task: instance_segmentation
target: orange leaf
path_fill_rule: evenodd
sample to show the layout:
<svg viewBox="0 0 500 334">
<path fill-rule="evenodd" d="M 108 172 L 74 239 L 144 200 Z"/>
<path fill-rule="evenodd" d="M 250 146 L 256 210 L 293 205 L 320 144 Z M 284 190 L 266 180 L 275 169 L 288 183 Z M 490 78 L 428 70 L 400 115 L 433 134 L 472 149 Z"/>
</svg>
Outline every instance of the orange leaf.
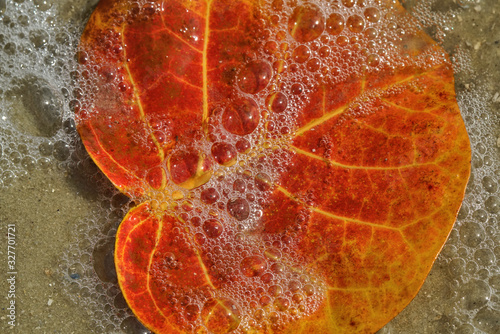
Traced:
<svg viewBox="0 0 500 334">
<path fill-rule="evenodd" d="M 138 318 L 155 333 L 279 333 L 374 333 L 397 314 L 415 297 L 453 225 L 470 172 L 470 150 L 468 137 L 455 100 L 453 72 L 445 52 L 420 29 L 399 4 L 388 1 L 338 1 L 333 5 L 319 0 L 289 4 L 279 0 L 170 0 L 145 2 L 101 0 L 82 35 L 80 60 L 86 70 L 81 79 L 88 92 L 88 103 L 77 111 L 79 133 L 91 157 L 119 189 L 141 203 L 126 215 L 117 233 L 115 259 L 119 283 L 127 302 Z"/>
</svg>

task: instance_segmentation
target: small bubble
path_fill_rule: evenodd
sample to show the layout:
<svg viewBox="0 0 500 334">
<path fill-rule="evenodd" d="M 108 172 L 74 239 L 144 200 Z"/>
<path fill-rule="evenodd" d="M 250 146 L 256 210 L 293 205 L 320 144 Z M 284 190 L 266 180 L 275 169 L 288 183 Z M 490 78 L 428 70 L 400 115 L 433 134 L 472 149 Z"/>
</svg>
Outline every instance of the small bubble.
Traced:
<svg viewBox="0 0 500 334">
<path fill-rule="evenodd" d="M 218 164 L 225 166 L 230 166 L 236 163 L 237 152 L 233 145 L 227 143 L 223 143 L 219 142 L 212 145 L 211 152 L 214 159 Z"/>
<path fill-rule="evenodd" d="M 331 35 L 337 35 L 341 33 L 343 31 L 345 23 L 344 24 L 344 19 L 342 15 L 337 13 L 332 13 L 328 18 L 326 22 L 326 31 Z"/>
<path fill-rule="evenodd" d="M 199 245 L 203 245 L 205 243 L 206 239 L 205 235 L 204 235 L 201 233 L 196 233 L 195 236 L 195 240 Z"/>
<path fill-rule="evenodd" d="M 203 230 L 208 237 L 211 238 L 215 238 L 219 237 L 222 233 L 223 231 L 223 227 L 221 223 L 218 220 L 214 219 L 209 219 L 204 222 L 203 226 Z"/>
<path fill-rule="evenodd" d="M 200 196 L 201 201 L 205 203 L 206 204 L 214 204 L 219 198 L 219 194 L 216 190 L 215 188 L 208 188 L 204 190 L 203 190 Z"/>
<path fill-rule="evenodd" d="M 310 57 L 311 53 L 310 49 L 306 46 L 304 45 L 300 45 L 294 50 L 292 54 L 292 58 L 295 62 L 299 63 L 303 63 Z"/>
<path fill-rule="evenodd" d="M 219 299 L 210 299 L 205 303 L 201 312 L 201 317 L 203 322 L 209 331 L 215 334 L 220 334 L 232 332 L 238 328 L 241 321 L 239 308 L 236 303 L 228 299 L 221 298 Z"/>
<path fill-rule="evenodd" d="M 149 330 L 140 323 L 135 316 L 130 316 L 123 320 L 120 325 L 121 331 L 122 329 L 125 334 L 146 334 L 150 333 Z"/>
<path fill-rule="evenodd" d="M 264 307 L 270 304 L 272 300 L 268 295 L 263 295 L 265 296 L 262 296 L 259 300 L 260 305 Z"/>
<path fill-rule="evenodd" d="M 281 295 L 283 292 L 283 288 L 279 285 L 273 285 L 268 288 L 268 292 L 271 296 L 275 297 Z"/>
<path fill-rule="evenodd" d="M 257 309 L 254 313 L 254 319 L 258 321 L 259 322 L 260 322 L 264 319 L 265 315 L 265 311 L 261 309 Z"/>
<path fill-rule="evenodd" d="M 235 144 L 236 148 L 239 153 L 248 153 L 251 147 L 250 143 L 245 139 L 241 139 Z"/>
<path fill-rule="evenodd" d="M 255 177 L 255 185 L 259 191 L 266 191 L 270 189 L 271 187 L 271 180 L 269 176 L 267 174 L 263 173 L 258 173 Z"/>
<path fill-rule="evenodd" d="M 192 149 L 185 150 L 179 150 L 172 155 L 168 161 L 168 168 L 172 181 L 176 184 L 186 189 L 192 189 L 200 186 L 208 182 L 212 175 L 212 163 L 210 159 L 208 159 L 202 154 L 196 150 Z"/>
<path fill-rule="evenodd" d="M 354 6 L 356 2 L 356 0 L 342 0 L 342 3 L 345 7 L 350 8 Z"/>
<path fill-rule="evenodd" d="M 252 133 L 257 127 L 260 120 L 260 116 L 257 104 L 252 99 L 246 98 L 247 99 L 242 98 L 235 101 L 228 107 L 224 111 L 222 118 L 222 123 L 225 129 L 230 133 L 242 136 Z"/>
<path fill-rule="evenodd" d="M 190 304 L 185 307 L 185 315 L 187 320 L 190 321 L 194 321 L 198 318 L 200 311 L 198 305 L 192 304 Z"/>
<path fill-rule="evenodd" d="M 364 34 L 368 40 L 372 41 L 372 40 L 376 39 L 378 35 L 378 31 L 374 28 L 367 28 L 364 32 Z M 372 46 L 373 47 L 375 47 L 376 43 L 375 45 L 374 42 L 370 42 L 373 43 Z"/>
<path fill-rule="evenodd" d="M 485 207 L 488 212 L 494 214 L 498 213 L 500 210 L 500 198 L 496 196 L 489 196 L 485 203 Z"/>
<path fill-rule="evenodd" d="M 459 292 L 462 299 L 462 303 L 467 310 L 471 310 L 478 309 L 486 304 L 490 298 L 490 294 L 491 294 L 489 286 L 485 282 L 478 280 L 472 280 L 467 283 L 461 287 L 460 292 Z"/>
<path fill-rule="evenodd" d="M 230 215 L 237 219 L 237 220 L 242 221 L 248 218 L 250 213 L 250 208 L 247 200 L 242 198 L 236 198 L 238 199 L 230 200 L 227 204 L 227 209 Z"/>
<path fill-rule="evenodd" d="M 41 48 L 46 46 L 49 42 L 49 36 L 47 32 L 43 30 L 34 30 L 29 33 L 29 38 L 30 40 L 36 48 Z"/>
<path fill-rule="evenodd" d="M 317 58 L 313 58 L 307 62 L 306 67 L 310 72 L 314 72 L 318 71 L 321 65 L 321 63 L 319 59 Z"/>
<path fill-rule="evenodd" d="M 70 155 L 70 149 L 69 145 L 66 142 L 62 141 L 58 141 L 54 144 L 53 153 L 54 158 L 60 161 L 66 161 Z"/>
<path fill-rule="evenodd" d="M 265 259 L 259 256 L 249 256 L 242 260 L 241 265 L 240 263 L 240 268 L 243 274 L 244 275 L 248 277 L 253 277 L 260 276 L 264 273 L 267 268 L 267 264 Z"/>
<path fill-rule="evenodd" d="M 478 312 L 474 318 L 474 323 L 478 329 L 483 331 L 486 333 L 498 333 L 500 330 L 500 326 L 499 322 L 500 316 L 500 311 L 486 307 L 484 307 Z"/>
<path fill-rule="evenodd" d="M 277 52 L 278 50 L 278 45 L 277 43 L 273 41 L 270 41 L 266 43 L 264 47 L 264 52 L 270 55 L 271 55 Z"/>
<path fill-rule="evenodd" d="M 270 65 L 266 62 L 262 61 L 256 61 L 245 65 L 238 75 L 238 84 L 241 90 L 246 93 L 253 94 L 257 93 L 264 89 L 268 84 L 272 76 L 272 69 Z"/>
<path fill-rule="evenodd" d="M 371 7 L 365 9 L 364 14 L 365 18 L 370 22 L 375 23 L 379 21 L 380 19 L 380 12 L 377 8 Z"/>
<path fill-rule="evenodd" d="M 290 302 L 288 298 L 282 297 L 278 297 L 277 299 L 276 297 L 274 304 L 276 308 L 280 311 L 284 311 L 288 309 L 290 305 Z"/>
<path fill-rule="evenodd" d="M 302 94 L 303 90 L 303 86 L 301 84 L 297 83 L 296 83 L 291 86 L 291 90 L 292 94 L 297 95 L 298 95 Z"/>
<path fill-rule="evenodd" d="M 493 265 L 495 262 L 495 256 L 491 250 L 489 249 L 479 249 L 474 253 L 474 257 L 477 262 L 481 265 L 487 267 Z"/>
<path fill-rule="evenodd" d="M 266 104 L 268 108 L 268 110 L 273 111 L 271 112 L 282 113 L 287 108 L 287 104 L 288 104 L 286 95 L 280 92 L 276 92 L 268 96 L 266 100 Z"/>
<path fill-rule="evenodd" d="M 308 284 L 306 285 L 301 289 L 306 293 L 307 296 L 310 296 L 314 294 L 314 287 L 312 285 Z"/>
<path fill-rule="evenodd" d="M 373 67 L 377 66 L 380 62 L 380 58 L 379 56 L 375 54 L 372 54 L 367 57 L 367 61 L 368 65 Z"/>
<path fill-rule="evenodd" d="M 291 16 L 288 23 L 288 28 L 290 33 L 295 40 L 299 42 L 308 42 L 312 41 L 320 36 L 324 29 L 324 18 L 320 9 L 316 5 L 308 4 L 308 5 L 296 7 Z"/>
<path fill-rule="evenodd" d="M 466 245 L 471 247 L 475 247 L 479 245 L 483 241 L 485 237 L 485 232 L 482 226 L 475 222 L 465 222 L 460 228 L 460 235 L 462 242 Z"/>
<path fill-rule="evenodd" d="M 363 31 L 365 26 L 365 22 L 363 18 L 361 16 L 357 15 L 351 15 L 347 20 L 346 25 L 349 29 L 350 30 L 355 33 L 359 33 Z"/>
<path fill-rule="evenodd" d="M 479 210 L 474 211 L 473 216 L 477 221 L 482 222 L 486 222 L 488 218 L 488 214 L 485 210 L 481 209 L 477 209 Z"/>
</svg>

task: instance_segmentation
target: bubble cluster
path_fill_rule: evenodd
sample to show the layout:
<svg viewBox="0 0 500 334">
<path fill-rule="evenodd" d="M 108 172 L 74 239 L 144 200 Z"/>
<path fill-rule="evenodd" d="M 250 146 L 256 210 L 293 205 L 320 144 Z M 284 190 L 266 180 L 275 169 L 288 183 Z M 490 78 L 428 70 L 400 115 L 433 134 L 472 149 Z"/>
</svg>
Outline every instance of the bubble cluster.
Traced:
<svg viewBox="0 0 500 334">
<path fill-rule="evenodd" d="M 267 38 L 251 59 L 235 68 L 235 86 L 238 90 L 238 98 L 213 110 L 209 128 L 210 144 L 198 147 L 180 147 L 169 156 L 165 165 L 147 171 L 145 176 L 151 195 L 158 207 L 164 205 L 181 216 L 190 232 L 180 236 L 202 245 L 207 257 L 207 270 L 222 283 L 237 279 L 241 284 L 223 289 L 212 295 L 191 294 L 181 291 L 171 298 L 187 331 L 203 328 L 213 333 L 274 329 L 278 330 L 288 323 L 312 314 L 324 301 L 324 282 L 312 272 L 304 271 L 304 259 L 297 253 L 293 230 L 279 236 L 251 237 L 262 231 L 261 219 L 268 192 L 273 191 L 278 176 L 291 156 L 279 148 L 293 133 L 297 116 L 318 83 L 336 84 L 352 75 L 372 73 L 388 68 L 416 64 L 424 69 L 442 60 L 444 56 L 433 49 L 416 58 L 395 56 L 404 38 L 414 32 L 408 25 L 414 18 L 396 18 L 378 1 L 328 1 L 298 1 L 293 7 L 282 1 L 266 1 L 264 10 L 270 13 L 265 23 Z M 0 118 L 7 126 L 0 127 L 0 188 L 11 186 L 35 169 L 57 168 L 62 171 L 79 171 L 103 186 L 95 213 L 76 225 L 74 245 L 61 258 L 60 270 L 64 278 L 64 289 L 74 301 L 92 311 L 91 332 L 146 333 L 146 329 L 135 319 L 118 287 L 113 261 L 114 235 L 123 216 L 135 203 L 109 186 L 86 154 L 75 132 L 74 110 L 89 109 L 96 90 L 90 85 L 97 74 L 83 71 L 75 62 L 78 40 L 84 26 L 84 20 L 70 24 L 59 23 L 57 8 L 48 1 L 0 1 L 0 81 Z M 478 88 L 458 95 L 473 147 L 473 173 L 456 226 L 438 261 L 443 268 L 447 303 L 443 320 L 456 333 L 494 333 L 498 330 L 500 284 L 498 214 L 500 210 L 497 134 L 491 124 L 498 124 L 498 117 L 490 109 L 489 99 Z M 423 28 L 436 27 L 432 37 L 444 42 L 457 9 L 438 14 L 431 9 L 435 1 L 417 1 L 412 12 Z M 101 72 L 99 80 L 125 93 L 132 89 L 112 68 Z M 138 1 L 131 11 L 136 16 L 152 17 L 160 9 L 147 1 Z M 155 139 L 162 144 L 169 137 L 169 124 L 152 124 Z M 163 265 L 167 268 L 183 268 L 175 253 L 163 254 Z M 453 60 L 456 69 L 469 66 L 466 55 L 456 52 Z M 198 40 L 196 29 L 187 25 L 180 31 L 190 41 Z M 166 175 L 173 181 L 169 193 L 161 181 Z M 119 44 L 111 43 L 110 47 L 117 56 L 124 53 Z M 82 52 L 78 56 L 82 63 L 89 61 L 91 55 Z M 474 1 L 456 1 L 464 9 Z M 431 330 L 441 327 L 441 322 L 426 325 Z"/>
</svg>

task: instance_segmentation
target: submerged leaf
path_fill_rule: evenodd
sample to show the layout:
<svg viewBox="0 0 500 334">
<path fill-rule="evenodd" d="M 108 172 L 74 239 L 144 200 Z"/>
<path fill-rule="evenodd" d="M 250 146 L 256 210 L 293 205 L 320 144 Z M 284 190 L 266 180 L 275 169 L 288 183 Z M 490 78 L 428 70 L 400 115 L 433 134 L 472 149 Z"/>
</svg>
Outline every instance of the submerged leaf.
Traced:
<svg viewBox="0 0 500 334">
<path fill-rule="evenodd" d="M 374 333 L 397 314 L 414 298 L 452 228 L 470 172 L 470 149 L 467 134 L 456 103 L 452 67 L 443 50 L 423 32 L 398 4 L 391 1 L 342 1 L 333 5 L 319 0 L 287 5 L 283 1 L 231 0 L 171 0 L 142 2 L 101 0 L 82 35 L 80 60 L 86 70 L 82 79 L 88 93 L 87 103 L 77 110 L 78 129 L 89 154 L 112 182 L 123 192 L 141 202 L 126 215 L 117 233 L 115 256 L 118 280 L 125 299 L 140 321 L 156 333 L 275 333 Z"/>
</svg>

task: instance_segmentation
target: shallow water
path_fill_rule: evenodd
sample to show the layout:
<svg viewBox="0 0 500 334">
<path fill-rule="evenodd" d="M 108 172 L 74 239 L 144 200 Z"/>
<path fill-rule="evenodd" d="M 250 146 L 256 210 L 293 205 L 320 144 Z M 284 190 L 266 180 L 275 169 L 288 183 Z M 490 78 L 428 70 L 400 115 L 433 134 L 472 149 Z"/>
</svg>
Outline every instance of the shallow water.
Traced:
<svg viewBox="0 0 500 334">
<path fill-rule="evenodd" d="M 55 1 L 0 0 L 0 227 L 2 234 L 0 257 L 3 264 L 0 285 L 1 305 L 0 332 L 27 333 L 63 333 L 116 332 L 139 333 L 144 331 L 133 319 L 120 296 L 109 261 L 109 252 L 117 226 L 128 207 L 127 200 L 116 192 L 90 161 L 80 143 L 72 122 L 72 107 L 78 92 L 73 91 L 74 51 L 85 22 L 97 1 L 73 0 Z M 500 25 L 496 23 L 500 9 L 500 0 L 451 1 L 408 1 L 404 3 L 421 20 L 429 33 L 451 53 L 456 69 L 456 86 L 460 107 L 467 126 L 473 151 L 472 174 L 462 209 L 449 239 L 417 297 L 379 333 L 500 333 L 500 231 L 499 227 L 500 131 L 498 112 L 500 105 Z M 16 327 L 9 326 L 8 294 L 10 286 L 7 262 L 8 225 L 15 224 L 15 285 Z"/>
</svg>

